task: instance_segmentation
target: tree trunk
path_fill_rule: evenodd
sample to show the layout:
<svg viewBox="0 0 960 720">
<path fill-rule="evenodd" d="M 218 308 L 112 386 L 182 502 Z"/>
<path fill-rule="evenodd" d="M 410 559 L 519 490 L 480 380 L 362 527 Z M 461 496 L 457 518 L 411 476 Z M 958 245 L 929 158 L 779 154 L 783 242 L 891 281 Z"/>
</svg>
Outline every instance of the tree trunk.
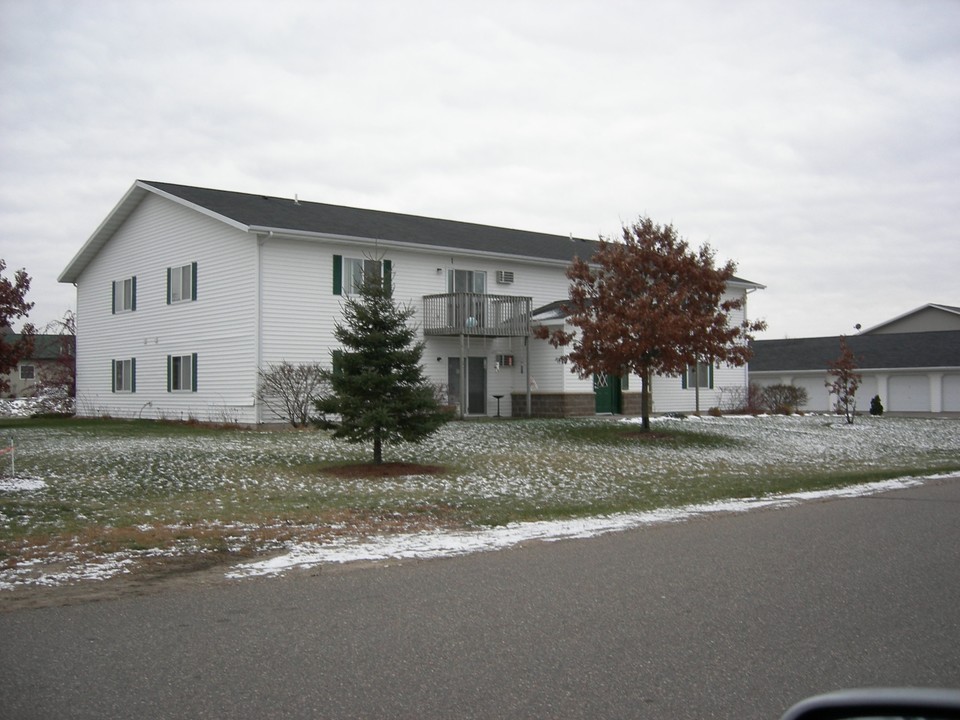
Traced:
<svg viewBox="0 0 960 720">
<path fill-rule="evenodd" d="M 374 464 L 382 464 L 382 438 L 377 434 L 374 438 Z"/>
<path fill-rule="evenodd" d="M 643 432 L 650 432 L 650 426 L 651 397 L 650 392 L 650 370 L 645 368 L 641 374 L 641 411 L 642 423 L 641 428 Z"/>
</svg>

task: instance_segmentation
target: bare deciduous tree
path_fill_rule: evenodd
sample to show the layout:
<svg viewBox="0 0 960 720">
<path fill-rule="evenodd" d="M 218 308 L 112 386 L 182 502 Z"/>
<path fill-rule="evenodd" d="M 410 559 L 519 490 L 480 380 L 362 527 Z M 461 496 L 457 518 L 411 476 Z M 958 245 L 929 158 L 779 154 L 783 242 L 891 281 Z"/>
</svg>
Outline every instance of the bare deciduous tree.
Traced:
<svg viewBox="0 0 960 720">
<path fill-rule="evenodd" d="M 271 364 L 259 371 L 258 400 L 277 416 L 286 419 L 294 428 L 305 427 L 310 420 L 310 412 L 329 386 L 324 377 L 322 367 L 317 363 L 295 365 L 286 361 L 276 364 Z"/>
<path fill-rule="evenodd" d="M 56 356 L 53 363 L 42 367 L 39 374 L 39 386 L 42 393 L 63 399 L 76 397 L 76 314 L 68 309 L 62 318 L 48 323 L 43 330 L 44 335 L 56 336 L 55 339 L 45 338 L 44 342 L 53 343 Z"/>
</svg>

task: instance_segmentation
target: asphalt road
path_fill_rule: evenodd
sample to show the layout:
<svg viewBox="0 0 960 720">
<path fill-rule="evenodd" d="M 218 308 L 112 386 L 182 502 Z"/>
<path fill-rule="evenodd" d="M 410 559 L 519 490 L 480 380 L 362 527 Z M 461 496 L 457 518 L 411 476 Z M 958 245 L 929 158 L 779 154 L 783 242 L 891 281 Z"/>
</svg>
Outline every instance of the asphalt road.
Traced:
<svg viewBox="0 0 960 720">
<path fill-rule="evenodd" d="M 586 540 L 542 544 L 468 557 L 168 590 L 149 596 L 0 614 L 0 716 L 7 718 L 127 717 L 146 718 L 310 718 L 333 717 L 450 718 L 777 718 L 789 705 L 807 695 L 852 686 L 904 685 L 960 687 L 960 478 L 870 497 L 812 502 L 792 508 L 706 518 Z"/>
</svg>

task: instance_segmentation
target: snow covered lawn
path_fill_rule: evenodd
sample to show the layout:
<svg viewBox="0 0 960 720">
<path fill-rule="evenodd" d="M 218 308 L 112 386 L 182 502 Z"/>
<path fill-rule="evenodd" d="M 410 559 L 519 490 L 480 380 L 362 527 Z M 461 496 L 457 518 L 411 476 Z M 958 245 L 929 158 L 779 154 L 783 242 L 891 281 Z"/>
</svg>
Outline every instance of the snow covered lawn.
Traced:
<svg viewBox="0 0 960 720">
<path fill-rule="evenodd" d="M 294 565 L 396 557 L 422 557 L 495 548 L 532 538 L 545 539 L 607 532 L 642 523 L 673 520 L 694 513 L 735 510 L 801 501 L 812 493 L 881 491 L 896 477 L 898 487 L 918 477 L 960 470 L 960 422 L 953 420 L 861 417 L 852 427 L 832 416 L 800 417 L 732 417 L 657 421 L 655 439 L 637 438 L 631 420 L 589 419 L 450 423 L 423 444 L 387 448 L 386 460 L 445 466 L 448 472 L 379 479 L 340 478 L 323 471 L 332 464 L 367 461 L 370 448 L 340 443 L 322 432 L 234 431 L 117 423 L 6 421 L 0 428 L 0 447 L 16 446 L 16 478 L 9 477 L 8 455 L 0 456 L 0 591 L 25 584 L 44 585 L 136 572 L 146 561 L 203 554 L 230 562 L 233 576 L 279 572 Z"/>
</svg>

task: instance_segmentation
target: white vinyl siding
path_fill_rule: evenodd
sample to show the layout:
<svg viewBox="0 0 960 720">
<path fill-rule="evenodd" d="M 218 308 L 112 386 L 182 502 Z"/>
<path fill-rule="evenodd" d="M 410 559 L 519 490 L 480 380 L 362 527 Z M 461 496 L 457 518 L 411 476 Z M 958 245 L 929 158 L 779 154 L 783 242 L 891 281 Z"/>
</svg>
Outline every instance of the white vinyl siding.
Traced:
<svg viewBox="0 0 960 720">
<path fill-rule="evenodd" d="M 77 406 L 79 415 L 182 419 L 190 418 L 256 423 L 257 309 L 257 237 L 155 195 L 147 195 L 83 272 L 77 283 Z M 200 302 L 180 302 L 174 311 L 167 303 L 167 267 L 179 260 L 196 262 L 203 272 Z M 199 354 L 203 376 L 194 392 L 167 392 L 167 355 Z M 137 276 L 136 312 L 111 315 L 111 308 L 101 300 L 104 286 L 128 274 Z M 136 394 L 112 393 L 108 371 L 111 359 L 137 357 Z"/>
</svg>

